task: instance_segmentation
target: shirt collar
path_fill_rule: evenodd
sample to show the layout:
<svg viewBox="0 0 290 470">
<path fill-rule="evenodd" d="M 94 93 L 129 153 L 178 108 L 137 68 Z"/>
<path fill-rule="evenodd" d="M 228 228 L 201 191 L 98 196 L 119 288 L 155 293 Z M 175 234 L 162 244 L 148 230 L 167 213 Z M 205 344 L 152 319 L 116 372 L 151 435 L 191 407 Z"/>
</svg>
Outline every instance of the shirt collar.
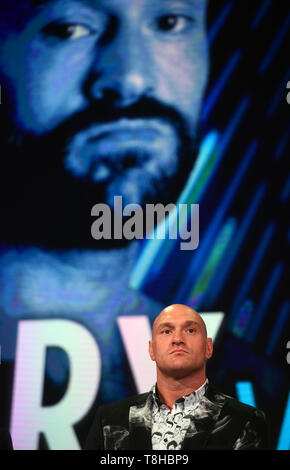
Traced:
<svg viewBox="0 0 290 470">
<path fill-rule="evenodd" d="M 196 390 L 187 395 L 183 396 L 176 400 L 176 404 L 182 402 L 186 399 L 190 398 L 190 397 L 194 398 L 194 401 L 197 402 L 201 400 L 205 393 L 208 385 L 208 379 L 206 378 L 205 382 Z M 159 407 L 164 403 L 160 400 L 158 392 L 157 383 L 152 386 L 152 387 L 149 393 L 152 394 L 153 402 Z"/>
</svg>

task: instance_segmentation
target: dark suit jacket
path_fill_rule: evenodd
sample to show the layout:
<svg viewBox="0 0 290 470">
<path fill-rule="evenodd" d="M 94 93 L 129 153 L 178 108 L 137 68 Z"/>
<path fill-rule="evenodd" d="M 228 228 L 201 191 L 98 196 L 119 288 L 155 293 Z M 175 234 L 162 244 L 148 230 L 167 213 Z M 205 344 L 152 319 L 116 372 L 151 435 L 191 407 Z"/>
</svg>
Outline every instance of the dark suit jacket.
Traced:
<svg viewBox="0 0 290 470">
<path fill-rule="evenodd" d="M 0 450 L 13 450 L 13 446 L 11 437 L 10 433 L 7 429 L 1 428 L 0 429 Z"/>
<path fill-rule="evenodd" d="M 184 439 L 182 450 L 201 450 L 205 449 L 212 450 L 226 449 L 230 450 L 247 449 L 268 449 L 268 442 L 265 416 L 263 412 L 252 407 L 239 402 L 235 399 L 217 391 L 214 387 L 208 384 L 205 395 L 200 401 Z M 153 400 L 151 393 L 145 393 L 117 402 L 99 407 L 94 420 L 85 445 L 85 450 L 152 450 L 151 435 L 151 419 Z"/>
</svg>

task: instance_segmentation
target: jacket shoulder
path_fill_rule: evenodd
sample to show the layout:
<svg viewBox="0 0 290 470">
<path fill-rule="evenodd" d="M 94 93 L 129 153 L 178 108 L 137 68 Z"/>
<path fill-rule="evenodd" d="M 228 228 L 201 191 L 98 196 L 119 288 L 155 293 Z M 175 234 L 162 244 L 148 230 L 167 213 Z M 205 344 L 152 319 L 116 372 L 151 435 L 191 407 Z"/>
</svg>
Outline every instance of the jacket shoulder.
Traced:
<svg viewBox="0 0 290 470">
<path fill-rule="evenodd" d="M 215 402 L 219 402 L 224 404 L 224 413 L 226 413 L 241 419 L 251 419 L 256 418 L 264 420 L 266 419 L 265 414 L 263 411 L 253 406 L 244 403 L 233 397 L 219 391 L 215 387 L 211 386 L 209 388 L 209 398 Z"/>
<path fill-rule="evenodd" d="M 136 395 L 107 404 L 101 405 L 100 408 L 103 412 L 108 413 L 114 412 L 117 410 L 126 410 L 130 407 L 134 405 L 139 405 L 144 404 L 149 394 L 148 392 L 146 393 Z"/>
<path fill-rule="evenodd" d="M 212 432 L 212 440 L 211 444 L 214 448 L 247 449 L 268 449 L 268 430 L 265 415 L 263 411 L 253 406 L 241 402 L 235 398 L 220 392 L 215 389 L 211 391 L 210 400 L 220 406 L 221 412 Z"/>
<path fill-rule="evenodd" d="M 242 416 L 246 418 L 251 418 L 255 416 L 258 417 L 265 418 L 265 413 L 261 410 L 253 406 L 241 402 L 235 398 L 230 396 L 225 395 L 225 396 L 227 400 L 227 406 L 228 410 L 232 411 L 233 414 L 236 414 Z"/>
<path fill-rule="evenodd" d="M 132 406 L 143 406 L 148 396 L 148 393 L 143 393 L 108 404 L 104 404 L 98 407 L 85 444 L 85 450 L 101 450 L 105 448 L 103 428 L 108 426 L 112 428 L 114 427 L 116 432 L 124 432 L 129 426 L 129 408 Z"/>
</svg>

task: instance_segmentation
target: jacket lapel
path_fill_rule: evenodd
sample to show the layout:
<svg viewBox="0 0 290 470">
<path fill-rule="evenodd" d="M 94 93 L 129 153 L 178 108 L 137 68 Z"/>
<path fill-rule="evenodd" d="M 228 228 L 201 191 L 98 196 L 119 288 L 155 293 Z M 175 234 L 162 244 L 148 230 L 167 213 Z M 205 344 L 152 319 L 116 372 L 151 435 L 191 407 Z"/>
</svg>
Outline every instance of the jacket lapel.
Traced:
<svg viewBox="0 0 290 470">
<path fill-rule="evenodd" d="M 194 412 L 194 416 L 186 434 L 182 448 L 182 449 L 187 450 L 191 449 L 194 450 L 201 450 L 205 448 L 211 431 L 217 422 L 224 405 L 227 396 L 216 392 L 209 384 L 205 396 L 200 401 Z"/>
<path fill-rule="evenodd" d="M 216 391 L 209 383 L 204 397 L 200 401 L 194 412 L 194 416 L 185 436 L 182 448 L 182 450 L 201 450 L 205 448 L 211 432 L 219 418 L 226 400 L 226 396 Z M 153 399 L 151 393 L 141 396 L 138 401 L 129 408 L 129 434 L 123 442 L 122 449 L 127 450 L 152 450 L 152 445 L 151 436 Z"/>
<path fill-rule="evenodd" d="M 144 402 L 143 400 L 139 403 L 130 407 L 129 412 L 129 435 L 127 441 L 128 449 L 137 450 L 145 450 L 152 449 L 151 434 L 152 410 L 153 403 L 151 394 L 149 394 Z"/>
</svg>

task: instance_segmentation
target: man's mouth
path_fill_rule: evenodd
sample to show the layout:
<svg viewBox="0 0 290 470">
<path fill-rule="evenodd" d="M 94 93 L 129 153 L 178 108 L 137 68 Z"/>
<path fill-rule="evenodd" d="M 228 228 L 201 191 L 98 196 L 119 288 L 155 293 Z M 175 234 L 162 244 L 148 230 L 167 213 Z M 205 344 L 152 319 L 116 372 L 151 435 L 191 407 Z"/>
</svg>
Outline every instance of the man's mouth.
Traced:
<svg viewBox="0 0 290 470">
<path fill-rule="evenodd" d="M 188 354 L 186 353 L 188 352 L 183 349 L 176 349 L 170 352 L 172 353 L 169 354 Z"/>
<path fill-rule="evenodd" d="M 75 175 L 80 177 L 88 175 L 95 181 L 101 181 L 111 177 L 115 173 L 132 168 L 143 167 L 144 163 L 158 159 L 161 165 L 162 160 L 167 161 L 168 157 L 177 146 L 177 138 L 174 128 L 168 123 L 160 119 L 146 118 L 123 118 L 116 121 L 105 123 L 93 124 L 88 128 L 77 133 L 71 140 L 67 148 L 67 158 L 66 165 Z"/>
<path fill-rule="evenodd" d="M 150 142 L 164 134 L 165 126 L 161 124 L 156 120 L 140 119 L 131 120 L 127 119 L 122 119 L 115 122 L 104 124 L 90 128 L 88 134 L 93 134 L 88 136 L 88 143 L 109 139 L 114 141 L 120 144 L 134 141 L 138 142 L 139 141 Z"/>
</svg>

